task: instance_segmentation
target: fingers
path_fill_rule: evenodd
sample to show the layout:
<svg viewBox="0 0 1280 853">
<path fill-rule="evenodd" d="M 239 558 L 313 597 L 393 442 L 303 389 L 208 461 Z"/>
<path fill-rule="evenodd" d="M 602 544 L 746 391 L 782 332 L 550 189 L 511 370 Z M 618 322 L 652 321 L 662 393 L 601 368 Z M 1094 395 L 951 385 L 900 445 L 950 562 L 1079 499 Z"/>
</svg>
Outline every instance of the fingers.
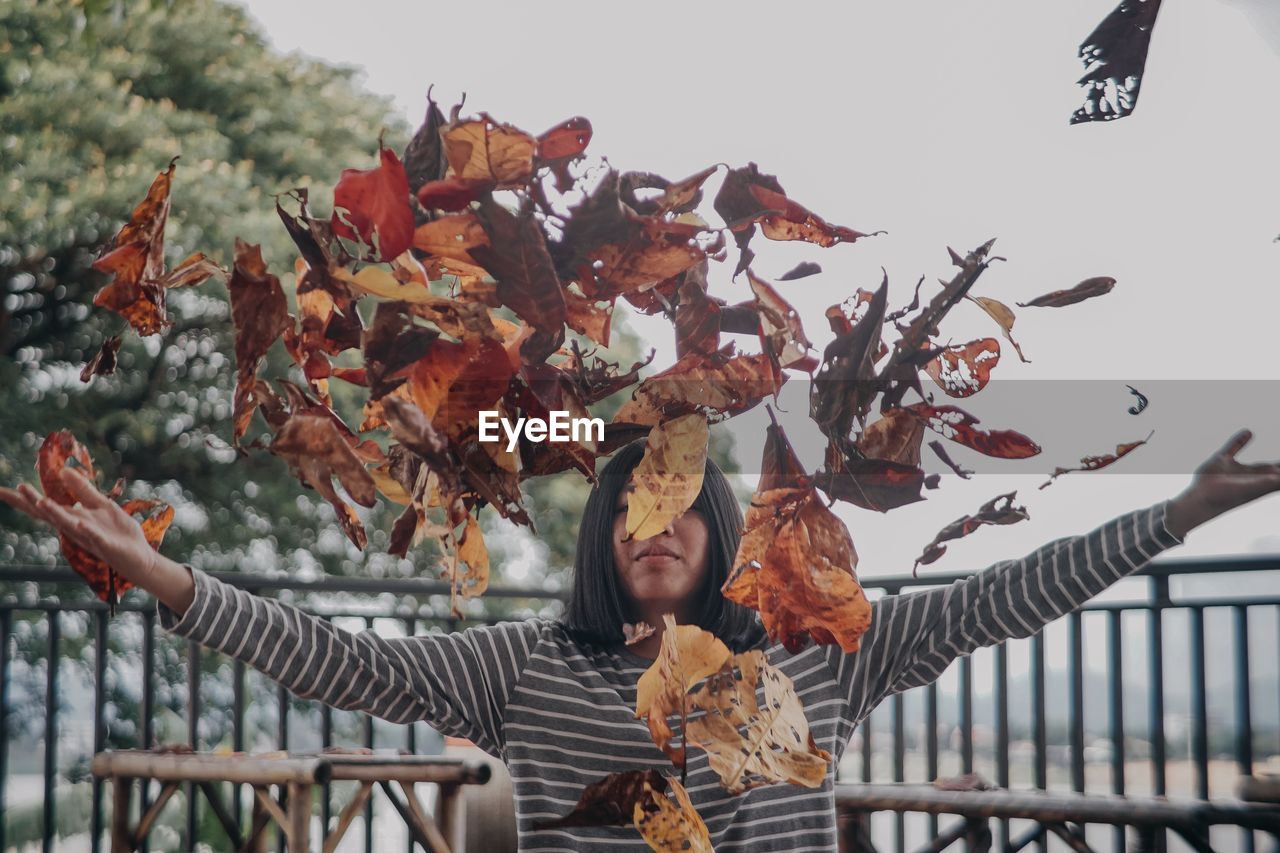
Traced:
<svg viewBox="0 0 1280 853">
<path fill-rule="evenodd" d="M 1244 448 L 1253 437 L 1251 430 L 1247 429 L 1242 429 L 1232 436 L 1219 452 L 1229 458 L 1232 458 Z"/>
<path fill-rule="evenodd" d="M 98 508 L 103 507 L 111 503 L 82 472 L 76 469 L 65 466 L 60 473 L 62 482 L 66 486 L 73 496 L 86 506 Z"/>
<path fill-rule="evenodd" d="M 39 518 L 39 515 L 34 503 L 27 499 L 23 494 L 16 490 L 7 488 L 0 487 L 0 499 L 14 508 L 31 516 Z"/>
</svg>

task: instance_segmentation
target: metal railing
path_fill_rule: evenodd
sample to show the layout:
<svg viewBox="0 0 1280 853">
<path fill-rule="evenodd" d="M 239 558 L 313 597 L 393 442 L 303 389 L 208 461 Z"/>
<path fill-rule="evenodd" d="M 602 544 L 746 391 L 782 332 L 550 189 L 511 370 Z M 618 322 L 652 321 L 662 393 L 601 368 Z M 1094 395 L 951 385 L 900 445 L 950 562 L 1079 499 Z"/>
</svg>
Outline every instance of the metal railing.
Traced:
<svg viewBox="0 0 1280 853">
<path fill-rule="evenodd" d="M 842 765 L 843 781 L 882 782 L 931 781 L 948 769 L 968 773 L 980 767 L 993 772 L 996 786 L 1098 792 L 1097 768 L 1107 769 L 1104 791 L 1118 795 L 1139 787 L 1159 797 L 1169 793 L 1169 770 L 1191 770 L 1191 795 L 1203 799 L 1231 794 L 1211 782 L 1212 770 L 1227 761 L 1242 775 L 1252 774 L 1259 759 L 1257 737 L 1269 737 L 1268 755 L 1280 756 L 1280 686 L 1258 696 L 1249 675 L 1262 662 L 1271 678 L 1280 646 L 1280 631 L 1261 649 L 1250 625 L 1266 621 L 1280 626 L 1280 557 L 1245 557 L 1225 559 L 1157 561 L 1116 588 L 1138 593 L 1122 600 L 1102 596 L 1027 640 L 1016 640 L 956 661 L 938 682 L 891 697 L 861 724 Z M 0 843 L 6 849 L 7 787 L 10 774 L 10 680 L 15 619 L 43 619 L 46 624 L 43 742 L 43 778 L 43 849 L 53 850 L 58 768 L 60 623 L 63 613 L 85 613 L 93 629 L 93 751 L 120 745 L 108 742 L 104 710 L 109 641 L 121 618 L 142 621 L 140 734 L 133 745 L 145 748 L 155 745 L 157 631 L 153 603 L 121 603 L 113 620 L 98 601 L 65 602 L 49 597 L 56 584 L 82 584 L 71 570 L 20 568 L 0 571 L 0 733 Z M 254 592 L 401 594 L 423 599 L 448 593 L 448 585 L 423 579 L 325 578 L 313 581 L 232 573 L 215 573 L 221 580 Z M 1010 659 L 1018 644 L 1025 644 L 1030 707 L 1022 744 L 1031 750 L 1027 785 L 1013 778 Z M 1230 670 L 1232 719 L 1210 722 L 1206 618 L 1226 614 L 1231 626 L 1228 653 L 1213 660 L 1214 685 Z M 324 609 L 325 617 L 354 619 L 368 627 L 380 620 L 396 619 L 411 633 L 437 626 L 450 631 L 468 625 L 424 610 Z M 1185 756 L 1170 756 L 1166 672 L 1184 656 L 1188 677 Z M 189 743 L 207 748 L 200 738 L 202 650 L 195 642 L 165 639 L 187 645 L 186 727 Z M 1107 692 L 1105 725 L 1086 720 L 1086 691 L 1097 668 L 1085 654 L 1099 637 Z M 233 661 L 230 748 L 245 749 L 246 667 Z M 953 582 L 965 574 L 877 578 L 863 582 L 869 591 L 894 594 Z M 990 663 L 991 743 L 975 715 L 976 658 Z M 1126 732 L 1126 684 L 1144 684 L 1146 738 Z M 1146 624 L 1141 667 L 1125 666 L 1132 626 L 1126 626 L 1126 614 L 1139 614 Z M 537 589 L 492 588 L 485 599 L 533 602 L 560 598 L 560 594 Z M 287 749 L 294 700 L 279 686 L 275 740 Z M 90 825 L 91 847 L 98 851 L 104 823 L 102 786 L 94 781 Z M 1226 573 L 1248 580 L 1246 592 L 1198 591 L 1194 587 Z M 893 849 L 904 852 L 911 837 L 906 813 L 896 812 L 887 828 Z M 184 841 L 195 837 L 202 805 L 194 792 L 187 792 Z M 334 740 L 332 708 L 319 706 L 322 746 Z M 1047 699 L 1060 680 L 1065 682 L 1065 715 L 1051 712 Z M 920 815 L 916 835 L 938 836 L 938 815 Z M 361 714 L 362 745 L 375 746 L 374 719 Z M 373 849 L 372 803 L 365 809 L 365 850 Z M 408 726 L 395 746 L 415 750 L 415 727 Z M 1047 651 L 1046 633 L 1066 648 L 1065 662 Z M 1253 850 L 1253 833 L 1242 832 L 1240 849 Z M 908 726 L 907 709 L 916 707 L 920 724 Z M 329 825 L 329 797 L 322 798 L 322 822 Z M 1229 749 L 1213 748 L 1230 729 Z M 1051 732 L 1055 719 L 1064 716 L 1066 730 Z M 1005 821 L 1000 834 L 1007 843 L 1013 828 Z M 1129 758 L 1145 764 L 1141 780 Z M 1123 849 L 1123 829 L 1114 839 L 1114 849 Z M 1100 734 L 1105 750 L 1087 739 Z M 235 819 L 243 818 L 235 795 Z"/>
</svg>

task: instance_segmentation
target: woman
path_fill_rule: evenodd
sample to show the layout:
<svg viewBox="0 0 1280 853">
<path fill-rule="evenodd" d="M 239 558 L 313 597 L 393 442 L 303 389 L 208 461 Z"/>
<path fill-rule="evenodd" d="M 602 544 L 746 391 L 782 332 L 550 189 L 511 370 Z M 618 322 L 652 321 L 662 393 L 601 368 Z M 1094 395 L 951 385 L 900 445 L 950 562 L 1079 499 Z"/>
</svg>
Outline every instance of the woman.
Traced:
<svg viewBox="0 0 1280 853">
<path fill-rule="evenodd" d="M 714 631 L 735 651 L 759 645 L 794 683 L 817 743 L 838 759 L 860 720 L 888 695 L 933 681 L 954 658 L 1012 637 L 1029 636 L 1182 540 L 1191 529 L 1223 512 L 1280 489 L 1280 463 L 1247 465 L 1234 458 L 1252 436 L 1243 430 L 1198 468 L 1189 487 L 1172 499 L 1121 516 L 1082 536 L 1059 539 L 1018 560 L 1006 561 L 942 589 L 879 599 L 860 651 L 847 655 L 834 646 L 811 646 L 792 656 L 779 644 L 766 642 L 754 613 L 731 604 L 718 594 L 736 551 L 742 516 L 722 472 L 708 461 L 703 489 L 691 509 L 650 540 L 625 541 L 626 482 L 644 452 L 640 441 L 620 450 L 604 469 L 586 504 L 579 534 L 574 591 L 563 621 L 532 619 L 448 634 L 388 639 L 370 631 L 349 633 L 287 605 L 252 595 L 159 555 L 148 546 L 136 522 L 73 470 L 62 476 L 80 504 L 67 509 L 39 496 L 29 485 L 0 490 L 0 499 L 50 524 L 115 566 L 121 575 L 157 596 L 160 622 L 167 630 L 243 660 L 303 697 L 405 723 L 422 719 L 446 734 L 464 737 L 506 762 L 513 780 L 521 850 L 645 849 L 635 830 L 624 827 L 535 830 L 536 823 L 568 814 L 586 785 L 618 770 L 651 768 L 671 772 L 671 765 L 634 714 L 636 682 L 658 652 L 660 633 L 626 648 L 620 626 L 642 620 L 661 629 L 663 612 Z M 834 765 L 817 790 L 778 783 L 732 797 L 725 793 L 700 750 L 690 750 L 687 787 L 717 850 L 835 850 Z"/>
</svg>

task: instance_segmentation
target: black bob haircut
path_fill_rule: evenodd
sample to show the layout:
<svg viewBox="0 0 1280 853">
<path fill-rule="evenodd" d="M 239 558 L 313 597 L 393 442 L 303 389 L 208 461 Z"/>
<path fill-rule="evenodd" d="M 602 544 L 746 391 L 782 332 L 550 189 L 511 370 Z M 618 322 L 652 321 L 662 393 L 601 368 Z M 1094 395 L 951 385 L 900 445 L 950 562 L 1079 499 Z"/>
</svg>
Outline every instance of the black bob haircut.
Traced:
<svg viewBox="0 0 1280 853">
<path fill-rule="evenodd" d="M 599 646 L 621 645 L 624 641 L 622 625 L 640 618 L 618 576 L 612 545 L 614 506 L 644 454 L 647 440 L 639 438 L 618 450 L 598 475 L 598 481 L 586 501 L 578 533 L 572 589 L 562 624 L 577 642 Z M 721 469 L 708 457 L 705 467 L 702 487 L 691 508 L 700 512 L 708 527 L 708 572 L 702 588 L 695 593 L 701 605 L 694 623 L 718 636 L 735 653 L 757 646 L 766 635 L 756 612 L 726 599 L 719 591 L 731 571 L 741 536 L 743 516 L 734 493 Z"/>
</svg>

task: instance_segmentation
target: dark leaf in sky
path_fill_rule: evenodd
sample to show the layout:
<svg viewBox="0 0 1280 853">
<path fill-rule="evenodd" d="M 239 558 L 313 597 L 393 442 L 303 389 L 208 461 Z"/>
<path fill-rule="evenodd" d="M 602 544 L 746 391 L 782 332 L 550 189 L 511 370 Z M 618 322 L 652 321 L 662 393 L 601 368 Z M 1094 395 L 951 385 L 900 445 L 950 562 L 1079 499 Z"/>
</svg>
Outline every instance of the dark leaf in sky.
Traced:
<svg viewBox="0 0 1280 853">
<path fill-rule="evenodd" d="M 1152 32 L 1162 0 L 1123 0 L 1095 29 L 1080 46 L 1078 53 L 1088 71 L 1078 82 L 1085 90 L 1085 103 L 1072 115 L 1071 124 L 1094 121 L 1107 121 L 1128 116 L 1136 106 L 1143 78 Z"/>
<path fill-rule="evenodd" d="M 1149 441 L 1153 433 L 1150 433 L 1145 439 L 1129 443 L 1118 444 L 1114 453 L 1082 457 L 1080 466 L 1073 468 L 1055 467 L 1049 479 L 1038 488 L 1043 489 L 1050 485 L 1059 476 L 1073 472 L 1098 470 L 1109 466 Z"/>
<path fill-rule="evenodd" d="M 1103 295 L 1110 292 L 1117 281 L 1110 277 L 1094 277 L 1085 280 L 1070 289 L 1054 291 L 1026 302 L 1017 302 L 1018 307 L 1060 307 L 1077 303 L 1090 298 Z"/>
<path fill-rule="evenodd" d="M 1133 406 L 1129 407 L 1127 411 L 1133 415 L 1139 415 L 1145 410 L 1149 402 L 1147 397 L 1131 385 L 1126 385 L 1126 388 L 1136 397 L 1137 401 Z"/>
<path fill-rule="evenodd" d="M 938 458 L 952 470 L 955 474 L 963 479 L 970 479 L 974 471 L 965 469 L 953 461 L 946 450 L 944 445 L 937 439 L 930 441 L 928 445 Z"/>
<path fill-rule="evenodd" d="M 785 281 L 796 280 L 821 273 L 821 267 L 817 263 L 805 261 L 801 263 L 782 275 L 778 277 L 778 281 Z"/>
<path fill-rule="evenodd" d="M 410 193 L 416 194 L 423 185 L 443 178 L 447 167 L 439 132 L 446 122 L 443 114 L 428 92 L 426 113 L 422 124 L 406 147 L 404 154 L 404 166 Z"/>
<path fill-rule="evenodd" d="M 646 781 L 652 789 L 665 794 L 668 781 L 655 769 L 616 772 L 585 788 L 573 810 L 564 817 L 556 819 L 540 819 L 533 824 L 536 830 L 594 826 L 631 826 L 636 805 L 647 811 L 656 810 L 645 787 Z"/>
<path fill-rule="evenodd" d="M 947 546 L 941 543 L 967 536 L 983 526 L 990 525 L 1007 525 L 1028 519 L 1029 515 L 1024 507 L 1013 506 L 1012 501 L 1016 496 L 1016 491 L 1001 495 L 985 503 L 976 513 L 962 517 L 952 522 L 938 532 L 913 565 L 913 575 L 917 572 L 920 565 L 934 562 L 946 552 Z"/>
<path fill-rule="evenodd" d="M 80 378 L 82 382 L 88 382 L 96 375 L 111 375 L 115 370 L 117 362 L 117 354 L 122 342 L 121 336 L 117 335 L 106 338 L 99 349 L 81 371 Z"/>
<path fill-rule="evenodd" d="M 927 475 L 920 467 L 889 460 L 852 458 L 842 455 L 836 447 L 827 446 L 827 465 L 813 475 L 814 485 L 824 491 L 834 500 L 841 500 L 866 509 L 883 512 L 924 499 L 921 489 L 936 489 L 939 483 L 939 475 Z"/>
<path fill-rule="evenodd" d="M 956 406 L 933 406 L 923 403 L 903 407 L 922 419 L 926 426 L 945 437 L 988 456 L 1010 459 L 1025 458 L 1039 454 L 1042 448 L 1026 436 L 1013 430 L 997 430 L 985 431 L 977 429 L 978 419 Z"/>
<path fill-rule="evenodd" d="M 810 414 L 824 434 L 833 439 L 848 437 L 855 419 L 861 419 L 869 411 L 877 388 L 874 360 L 880 349 L 882 324 L 887 304 L 888 275 L 869 302 L 867 312 L 848 332 L 840 334 L 825 348 L 822 366 L 814 378 L 810 398 Z"/>
</svg>

